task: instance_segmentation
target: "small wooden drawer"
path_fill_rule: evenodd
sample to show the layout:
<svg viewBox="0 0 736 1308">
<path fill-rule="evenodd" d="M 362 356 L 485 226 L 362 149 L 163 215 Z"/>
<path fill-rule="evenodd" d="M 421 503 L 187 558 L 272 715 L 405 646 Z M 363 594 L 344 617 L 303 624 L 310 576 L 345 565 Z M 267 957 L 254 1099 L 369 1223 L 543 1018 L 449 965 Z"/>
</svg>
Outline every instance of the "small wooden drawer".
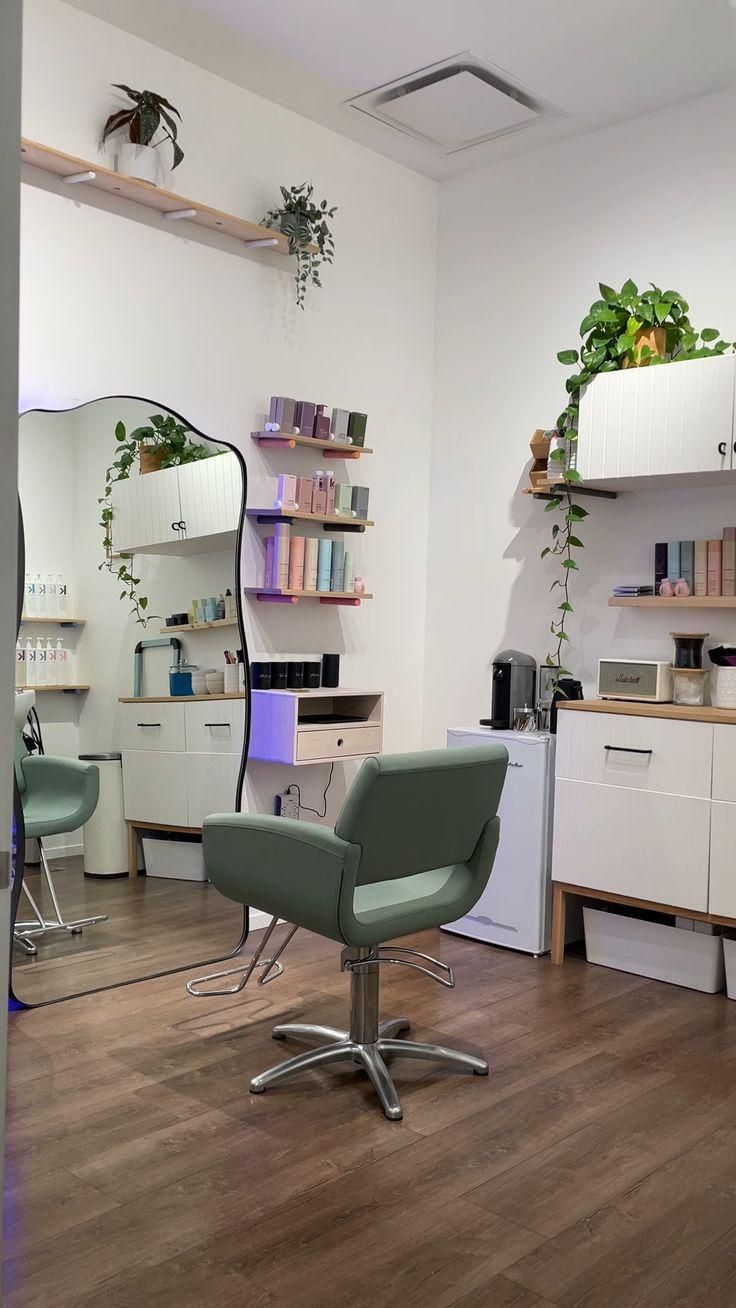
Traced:
<svg viewBox="0 0 736 1308">
<path fill-rule="evenodd" d="M 184 707 L 181 703 L 147 702 L 143 700 L 137 703 L 129 703 L 121 705 L 121 745 L 123 750 L 171 751 L 185 752 L 185 728 Z"/>
<path fill-rule="evenodd" d="M 297 730 L 297 761 L 318 760 L 331 760 L 346 757 L 376 754 L 380 752 L 381 744 L 381 726 L 347 726 L 342 728 L 338 727 L 314 727 Z"/>
<path fill-rule="evenodd" d="M 688 722 L 631 715 L 576 711 L 559 713 L 556 756 L 556 779 L 710 799 L 711 785 L 713 726 L 704 722 Z"/>
</svg>

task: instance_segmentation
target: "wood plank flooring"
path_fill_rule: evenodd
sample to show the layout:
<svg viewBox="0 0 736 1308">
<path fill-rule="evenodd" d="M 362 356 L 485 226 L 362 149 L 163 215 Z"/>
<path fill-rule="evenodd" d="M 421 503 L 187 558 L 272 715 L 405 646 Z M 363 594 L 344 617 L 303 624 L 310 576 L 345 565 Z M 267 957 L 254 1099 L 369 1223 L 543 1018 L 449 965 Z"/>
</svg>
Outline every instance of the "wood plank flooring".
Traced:
<svg viewBox="0 0 736 1308">
<path fill-rule="evenodd" d="M 196 1000 L 185 995 L 182 977 L 166 978 L 11 1017 L 6 1234 L 6 1308 L 413 1308 L 733 1308 L 736 1303 L 736 1004 L 568 960 L 564 968 L 431 931 L 413 941 L 456 967 L 456 989 L 449 992 L 416 975 L 386 968 L 382 980 L 382 1013 L 412 1017 L 413 1035 L 486 1054 L 492 1067 L 488 1080 L 457 1075 L 409 1060 L 392 1065 L 405 1110 L 403 1123 L 386 1122 L 359 1070 L 326 1068 L 258 1097 L 247 1094 L 248 1077 L 288 1054 L 270 1035 L 277 1019 L 346 1023 L 348 985 L 335 945 L 300 932 L 285 956 L 285 977 L 244 997 Z"/>
<path fill-rule="evenodd" d="M 226 958 L 239 941 L 242 927 L 242 908 L 222 896 L 211 884 L 139 876 L 135 878 L 85 878 L 81 857 L 51 861 L 56 888 L 66 919 L 107 913 L 107 920 L 86 928 L 79 935 L 54 931 L 38 942 L 38 955 L 28 956 L 16 945 L 13 950 L 13 974 L 15 994 L 25 1003 L 38 1004 L 178 968 Z M 43 914 L 53 917 L 53 908 L 44 882 L 37 870 L 26 868 L 28 886 Z M 21 895 L 20 916 L 31 918 L 26 897 Z"/>
</svg>

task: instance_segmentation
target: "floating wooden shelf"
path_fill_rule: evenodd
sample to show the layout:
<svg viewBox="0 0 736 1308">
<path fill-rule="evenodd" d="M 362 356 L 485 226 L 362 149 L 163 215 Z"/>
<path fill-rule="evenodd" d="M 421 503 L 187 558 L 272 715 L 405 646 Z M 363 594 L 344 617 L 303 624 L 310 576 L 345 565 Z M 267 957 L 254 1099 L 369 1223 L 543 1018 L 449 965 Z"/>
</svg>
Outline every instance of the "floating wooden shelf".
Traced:
<svg viewBox="0 0 736 1308">
<path fill-rule="evenodd" d="M 337 458 L 356 460 L 363 454 L 367 455 L 373 453 L 372 448 L 355 446 L 342 442 L 317 439 L 312 437 L 282 432 L 274 432 L 258 431 L 251 433 L 252 439 L 257 441 L 260 447 L 285 448 L 293 449 L 298 446 L 309 447 L 313 449 L 322 449 L 324 459 Z"/>
<path fill-rule="evenodd" d="M 48 693 L 52 692 L 63 693 L 77 693 L 89 691 L 90 686 L 82 684 L 71 684 L 67 685 L 53 686 L 48 685 L 30 686 L 19 687 L 18 689 L 22 689 L 31 690 L 37 693 Z"/>
<path fill-rule="evenodd" d="M 207 693 L 199 695 L 177 696 L 166 695 L 131 697 L 119 697 L 118 702 L 127 704 L 148 703 L 159 703 L 180 702 L 184 703 L 201 702 L 207 702 L 215 700 L 228 700 L 244 698 L 244 689 L 233 692 L 211 694 Z"/>
<path fill-rule="evenodd" d="M 556 498 L 565 487 L 565 482 L 552 482 L 546 481 L 539 483 L 535 486 L 527 486 L 522 488 L 522 494 L 530 495 L 537 499 L 547 499 Z M 589 487 L 584 484 L 577 483 L 570 485 L 570 491 L 575 497 L 579 495 L 609 499 L 617 499 L 617 492 L 593 487 Z"/>
<path fill-rule="evenodd" d="M 297 510 L 287 510 L 272 508 L 248 508 L 246 512 L 247 516 L 256 518 L 259 523 L 266 524 L 276 522 L 290 523 L 295 521 L 319 524 L 323 524 L 326 531 L 364 532 L 365 528 L 375 525 L 372 520 L 357 519 L 336 515 L 329 516 L 317 515 L 308 512 Z"/>
<path fill-rule="evenodd" d="M 316 591 L 271 589 L 264 587 L 246 587 L 245 594 L 255 597 L 258 601 L 276 603 L 297 604 L 301 599 L 318 600 L 323 604 L 358 607 L 363 600 L 369 600 L 374 597 L 369 593 L 343 592 L 322 592 Z"/>
<path fill-rule="evenodd" d="M 237 619 L 222 619 L 208 622 L 170 626 L 163 625 L 160 629 L 161 634 L 165 634 L 181 632 L 191 632 L 237 626 Z"/>
<path fill-rule="evenodd" d="M 159 212 L 164 220 L 194 224 L 239 239 L 252 249 L 264 248 L 273 253 L 288 255 L 288 241 L 280 232 L 218 210 L 138 179 L 118 173 L 95 162 L 90 162 L 27 139 L 22 139 L 20 147 L 22 162 L 56 175 L 73 185 L 74 198 L 82 199 L 86 187 L 114 194 Z M 317 248 L 310 245 L 307 250 L 313 251 Z"/>
<path fill-rule="evenodd" d="M 690 596 L 661 597 L 657 596 L 610 596 L 608 602 L 609 607 L 637 607 L 655 609 L 675 608 L 730 609 L 736 610 L 736 597 L 714 596 Z"/>
<path fill-rule="evenodd" d="M 55 625 L 64 627 L 79 626 L 84 626 L 87 620 L 71 617 L 35 617 L 23 614 L 21 618 L 21 624 L 42 624 Z"/>
</svg>

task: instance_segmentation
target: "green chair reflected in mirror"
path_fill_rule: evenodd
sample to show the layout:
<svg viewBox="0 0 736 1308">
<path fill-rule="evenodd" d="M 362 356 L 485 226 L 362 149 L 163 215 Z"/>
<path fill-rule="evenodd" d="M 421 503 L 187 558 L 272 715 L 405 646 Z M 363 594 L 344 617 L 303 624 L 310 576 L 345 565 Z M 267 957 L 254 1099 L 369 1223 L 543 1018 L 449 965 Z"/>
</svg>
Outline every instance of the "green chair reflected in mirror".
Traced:
<svg viewBox="0 0 736 1308">
<path fill-rule="evenodd" d="M 31 908 L 32 918 L 14 923 L 14 940 L 28 954 L 37 954 L 36 939 L 50 932 L 62 931 L 78 934 L 85 927 L 106 920 L 106 914 L 67 920 L 63 915 L 43 844 L 44 838 L 77 830 L 87 822 L 96 808 L 99 794 L 99 773 L 96 765 L 67 758 L 28 753 L 21 734 L 16 732 L 15 775 L 21 800 L 26 840 L 36 839 L 38 843 L 41 869 L 53 910 L 54 917 L 45 917 L 24 877 L 22 891 Z"/>
<path fill-rule="evenodd" d="M 256 1094 L 307 1069 L 347 1061 L 359 1064 L 370 1078 L 387 1118 L 400 1119 L 403 1112 L 387 1063 L 397 1057 L 431 1060 L 448 1067 L 487 1076 L 488 1064 L 481 1058 L 440 1046 L 397 1039 L 410 1028 L 406 1017 L 379 1021 L 379 969 L 386 964 L 419 968 L 448 988 L 455 984 L 450 967 L 418 951 L 382 943 L 446 924 L 464 915 L 476 903 L 490 876 L 499 839 L 498 805 L 509 759 L 503 745 L 493 744 L 476 748 L 430 751 L 366 759 L 332 830 L 316 824 L 256 814 L 213 815 L 205 819 L 203 837 L 205 861 L 210 880 L 227 898 L 271 913 L 272 922 L 246 972 L 249 977 L 278 919 L 300 926 L 342 944 L 341 965 L 351 976 L 350 1029 L 300 1023 L 276 1025 L 273 1036 L 321 1043 L 253 1078 L 250 1088 Z"/>
</svg>

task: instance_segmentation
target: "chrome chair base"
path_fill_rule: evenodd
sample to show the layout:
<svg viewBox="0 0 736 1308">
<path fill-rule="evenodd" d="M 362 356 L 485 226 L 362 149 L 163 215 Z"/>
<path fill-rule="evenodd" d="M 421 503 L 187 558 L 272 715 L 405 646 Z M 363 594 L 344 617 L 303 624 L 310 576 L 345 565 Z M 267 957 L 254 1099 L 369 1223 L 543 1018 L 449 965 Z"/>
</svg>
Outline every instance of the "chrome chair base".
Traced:
<svg viewBox="0 0 736 1308">
<path fill-rule="evenodd" d="M 34 918 L 27 921 L 16 921 L 13 933 L 14 943 L 19 945 L 30 955 L 35 955 L 38 951 L 33 937 L 43 936 L 52 931 L 66 931 L 74 935 L 82 933 L 84 927 L 93 925 L 107 920 L 107 915 L 97 915 L 68 921 L 64 919 L 47 859 L 41 840 L 38 841 L 42 875 L 45 881 L 56 917 L 49 919 L 45 919 L 24 878 L 21 888 L 30 905 Z"/>
<path fill-rule="evenodd" d="M 409 1019 L 402 1017 L 378 1022 L 378 961 L 370 951 L 360 951 L 359 961 L 365 965 L 359 969 L 351 969 L 351 1031 L 346 1031 L 327 1026 L 302 1023 L 276 1025 L 272 1034 L 275 1039 L 315 1039 L 328 1042 L 294 1057 L 254 1077 L 250 1083 L 251 1093 L 262 1093 L 268 1088 L 299 1073 L 330 1064 L 350 1061 L 361 1066 L 373 1085 L 386 1117 L 391 1120 L 399 1120 L 404 1116 L 401 1103 L 385 1059 L 396 1057 L 429 1060 L 457 1070 L 469 1071 L 480 1076 L 488 1075 L 489 1063 L 477 1057 L 437 1045 L 396 1039 L 395 1037 L 410 1030 Z"/>
</svg>

